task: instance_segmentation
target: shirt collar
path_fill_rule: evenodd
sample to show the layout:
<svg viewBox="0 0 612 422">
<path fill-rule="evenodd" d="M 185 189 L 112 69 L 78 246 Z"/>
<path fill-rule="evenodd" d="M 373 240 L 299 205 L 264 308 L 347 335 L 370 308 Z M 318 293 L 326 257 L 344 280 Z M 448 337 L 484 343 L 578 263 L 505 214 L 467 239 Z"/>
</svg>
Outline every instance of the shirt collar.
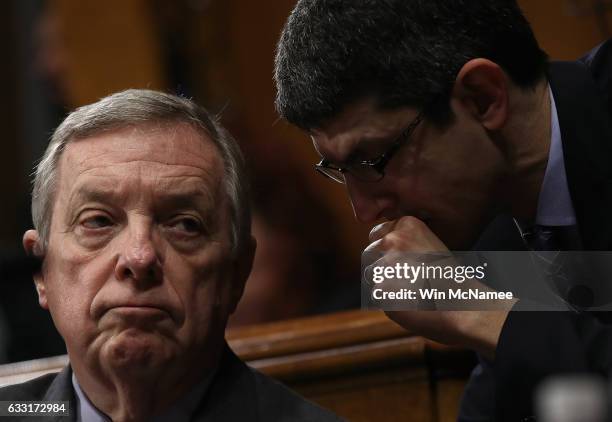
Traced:
<svg viewBox="0 0 612 422">
<path fill-rule="evenodd" d="M 72 374 L 72 382 L 76 395 L 77 422 L 107 422 L 111 420 L 97 409 L 90 401 L 82 390 L 74 372 Z"/>
<path fill-rule="evenodd" d="M 569 191 L 565 167 L 562 140 L 556 106 L 552 91 L 549 85 L 549 93 L 551 104 L 551 138 L 550 147 L 547 165 L 539 196 L 536 217 L 536 224 L 546 226 L 568 226 L 576 224 L 576 218 Z"/>
<path fill-rule="evenodd" d="M 191 420 L 194 413 L 207 391 L 214 376 L 214 372 L 206 376 L 205 379 L 197 384 L 184 396 L 177 401 L 172 407 L 162 414 L 152 418 L 151 422 L 187 422 Z M 77 422 L 110 422 L 111 420 L 94 406 L 86 395 L 82 390 L 74 372 L 72 374 L 72 381 L 73 387 L 76 393 L 77 408 Z"/>
</svg>

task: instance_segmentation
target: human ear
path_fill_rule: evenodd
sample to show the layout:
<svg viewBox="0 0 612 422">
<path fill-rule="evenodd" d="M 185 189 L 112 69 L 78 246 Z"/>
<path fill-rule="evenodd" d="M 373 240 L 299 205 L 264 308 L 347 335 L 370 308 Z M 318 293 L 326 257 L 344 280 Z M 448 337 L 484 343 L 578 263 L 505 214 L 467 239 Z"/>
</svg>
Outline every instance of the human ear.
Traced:
<svg viewBox="0 0 612 422">
<path fill-rule="evenodd" d="M 497 130 L 503 127 L 508 117 L 508 80 L 506 74 L 498 64 L 486 59 L 479 58 L 471 60 L 464 64 L 457 75 L 453 89 L 453 94 L 484 127 L 489 130 Z"/>
<path fill-rule="evenodd" d="M 43 249 L 39 235 L 36 230 L 27 230 L 23 237 L 23 246 L 28 256 L 32 256 L 42 260 L 44 257 Z M 42 268 L 41 270 L 33 274 L 33 278 L 38 295 L 40 307 L 48 310 L 48 304 Z"/>
<path fill-rule="evenodd" d="M 243 294 L 246 282 L 251 272 L 253 264 L 257 244 L 256 240 L 252 235 L 246 242 L 234 262 L 235 268 L 231 297 L 231 301 L 230 314 L 234 312 Z"/>
</svg>

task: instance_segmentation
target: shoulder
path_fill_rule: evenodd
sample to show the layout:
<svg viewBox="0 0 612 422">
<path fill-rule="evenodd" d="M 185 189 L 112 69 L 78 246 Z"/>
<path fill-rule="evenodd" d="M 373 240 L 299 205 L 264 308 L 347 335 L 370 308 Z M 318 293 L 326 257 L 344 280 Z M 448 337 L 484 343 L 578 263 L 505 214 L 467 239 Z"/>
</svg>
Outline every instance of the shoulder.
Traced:
<svg viewBox="0 0 612 422">
<path fill-rule="evenodd" d="M 259 409 L 264 420 L 289 421 L 341 421 L 339 417 L 300 396 L 277 381 L 253 369 L 249 368 L 254 377 L 257 391 L 259 405 Z"/>
<path fill-rule="evenodd" d="M 589 52 L 579 60 L 582 63 L 588 68 L 594 80 L 603 94 L 606 102 L 612 113 L 612 39 L 609 39 L 596 47 Z"/>
<path fill-rule="evenodd" d="M 603 67 L 608 67 L 611 63 L 610 61 L 612 57 L 612 39 L 608 39 L 597 46 L 591 50 L 579 60 L 596 71 L 600 70 Z"/>
<path fill-rule="evenodd" d="M 38 400 L 43 398 L 58 374 L 54 373 L 55 374 L 48 374 L 20 384 L 16 384 L 3 387 L 0 388 L 0 401 L 13 400 Z"/>
<path fill-rule="evenodd" d="M 257 421 L 300 422 L 312 421 L 333 422 L 342 420 L 329 411 L 322 408 L 300 396 L 277 381 L 248 366 L 227 347 L 216 377 L 217 381 L 212 387 L 213 393 L 209 397 L 208 405 L 212 408 L 208 410 L 219 419 L 228 420 L 243 420 L 245 415 L 250 415 L 250 420 Z M 239 408 L 235 407 L 237 402 L 242 404 Z"/>
<path fill-rule="evenodd" d="M 50 416 L 47 418 L 42 417 L 37 419 L 44 420 L 63 421 L 70 422 L 74 421 L 76 413 L 75 400 L 71 382 L 71 369 L 67 365 L 61 372 L 48 374 L 23 383 L 7 386 L 0 389 L 0 401 L 60 401 L 68 403 L 70 415 L 64 416 Z M 12 420 L 26 421 L 33 418 L 27 416 L 9 418 Z"/>
</svg>

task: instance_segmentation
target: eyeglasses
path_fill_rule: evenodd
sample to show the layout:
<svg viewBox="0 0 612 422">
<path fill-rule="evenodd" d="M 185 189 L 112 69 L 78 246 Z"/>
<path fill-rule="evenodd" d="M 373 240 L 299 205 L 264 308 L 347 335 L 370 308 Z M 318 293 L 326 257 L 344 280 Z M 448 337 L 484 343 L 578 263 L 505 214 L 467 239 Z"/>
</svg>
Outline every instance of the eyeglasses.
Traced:
<svg viewBox="0 0 612 422">
<path fill-rule="evenodd" d="M 423 111 L 421 111 L 411 123 L 407 126 L 386 151 L 374 159 L 359 161 L 340 167 L 335 166 L 325 159 L 322 159 L 319 163 L 315 165 L 315 170 L 327 177 L 339 183 L 346 184 L 345 174 L 349 174 L 359 180 L 365 182 L 376 182 L 381 180 L 386 175 L 384 171 L 389 162 L 398 150 L 410 137 L 423 118 Z"/>
</svg>

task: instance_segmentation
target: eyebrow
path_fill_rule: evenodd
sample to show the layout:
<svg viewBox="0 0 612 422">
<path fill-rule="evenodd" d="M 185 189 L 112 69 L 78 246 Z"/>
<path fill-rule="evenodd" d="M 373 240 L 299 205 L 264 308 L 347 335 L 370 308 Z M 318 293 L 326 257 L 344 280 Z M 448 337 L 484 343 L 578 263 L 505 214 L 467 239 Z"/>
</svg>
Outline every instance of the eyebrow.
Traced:
<svg viewBox="0 0 612 422">
<path fill-rule="evenodd" d="M 194 208 L 210 213 L 214 208 L 217 198 L 213 191 L 204 188 L 195 184 L 188 184 L 192 186 L 186 186 L 183 184 L 177 188 L 177 185 L 163 189 L 155 194 L 154 205 L 155 209 L 163 209 Z M 93 187 L 82 184 L 70 197 L 68 202 L 74 209 L 74 205 L 91 202 L 97 202 L 107 204 L 120 204 L 125 202 L 125 193 L 113 186 L 106 187 L 98 185 Z"/>
<path fill-rule="evenodd" d="M 389 147 L 402 136 L 403 132 L 400 135 L 392 137 L 389 136 L 385 137 L 363 137 L 356 143 L 354 148 L 349 153 L 347 157 L 339 163 L 329 162 L 338 166 L 357 163 L 379 158 L 385 151 L 383 150 Z M 385 144 L 384 149 L 374 154 L 376 155 L 370 158 L 371 152 L 364 150 L 374 144 Z"/>
<path fill-rule="evenodd" d="M 212 192 L 202 189 L 190 189 L 178 192 L 165 192 L 155 197 L 155 207 L 163 210 L 168 208 L 175 209 L 195 208 L 204 211 L 208 214 L 211 213 L 215 206 L 216 199 Z"/>
<path fill-rule="evenodd" d="M 364 136 L 359 139 L 354 145 L 354 146 L 349 153 L 343 160 L 339 161 L 332 160 L 325 156 L 321 154 L 316 145 L 313 138 L 311 136 L 311 141 L 317 153 L 321 158 L 325 160 L 331 164 L 341 167 L 344 165 L 349 164 L 357 160 L 363 161 L 359 159 L 359 155 L 363 155 L 366 151 L 362 148 L 374 144 L 384 142 L 391 140 L 391 142 L 395 141 L 398 138 L 394 136 L 392 140 L 390 136 L 382 136 L 378 137 Z"/>
</svg>

